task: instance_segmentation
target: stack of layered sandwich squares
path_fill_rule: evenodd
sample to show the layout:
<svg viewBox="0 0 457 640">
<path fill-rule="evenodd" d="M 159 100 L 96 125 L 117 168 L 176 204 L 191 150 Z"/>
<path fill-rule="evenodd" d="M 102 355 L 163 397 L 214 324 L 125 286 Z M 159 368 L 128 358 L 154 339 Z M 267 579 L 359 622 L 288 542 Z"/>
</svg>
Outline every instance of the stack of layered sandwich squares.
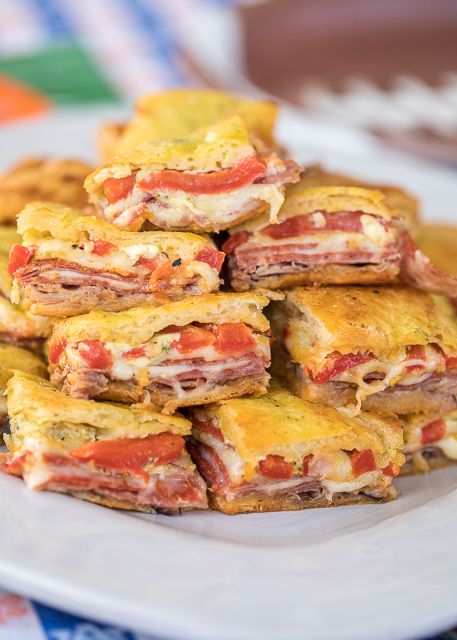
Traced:
<svg viewBox="0 0 457 640">
<path fill-rule="evenodd" d="M 414 243 L 419 225 L 416 199 L 400 188 L 372 185 L 316 167 L 301 168 L 274 139 L 277 106 L 267 101 L 247 99 L 211 90 L 175 90 L 140 98 L 131 122 L 104 125 L 98 142 L 105 162 L 86 177 L 87 205 L 78 208 L 42 199 L 28 202 L 17 217 L 17 231 L 3 231 L 5 246 L 12 244 L 1 280 L 0 332 L 6 353 L 0 383 L 6 390 L 6 404 L 0 406 L 8 452 L 2 455 L 1 469 L 23 478 L 31 489 L 63 492 L 110 507 L 165 513 L 210 508 L 228 513 L 275 511 L 392 500 L 397 494 L 392 480 L 401 473 L 423 471 L 457 461 L 457 325 L 449 299 L 457 298 L 457 279 L 435 267 Z M 47 365 L 22 347 L 41 350 Z"/>
</svg>

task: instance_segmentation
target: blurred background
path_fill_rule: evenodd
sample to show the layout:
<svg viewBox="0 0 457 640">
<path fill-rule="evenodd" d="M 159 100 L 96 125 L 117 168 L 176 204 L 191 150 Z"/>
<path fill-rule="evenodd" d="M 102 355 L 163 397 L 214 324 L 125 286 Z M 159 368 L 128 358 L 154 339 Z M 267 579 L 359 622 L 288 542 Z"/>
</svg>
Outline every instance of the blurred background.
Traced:
<svg viewBox="0 0 457 640">
<path fill-rule="evenodd" d="M 177 85 L 206 85 L 252 93 L 267 93 L 295 106 L 310 119 L 369 139 L 447 164 L 457 165 L 457 1 L 451 0 L 161 0 L 0 0 L 0 126 L 20 118 L 32 117 L 56 107 L 131 101 L 139 94 Z"/>
</svg>

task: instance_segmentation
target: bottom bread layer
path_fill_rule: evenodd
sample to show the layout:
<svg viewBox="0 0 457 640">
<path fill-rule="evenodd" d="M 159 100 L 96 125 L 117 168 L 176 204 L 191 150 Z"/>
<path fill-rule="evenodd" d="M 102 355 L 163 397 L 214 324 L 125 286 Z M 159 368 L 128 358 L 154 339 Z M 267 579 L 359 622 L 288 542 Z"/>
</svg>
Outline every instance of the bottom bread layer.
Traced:
<svg viewBox="0 0 457 640">
<path fill-rule="evenodd" d="M 269 275 L 260 275 L 260 269 L 255 270 L 252 274 L 232 267 L 231 274 L 231 285 L 235 291 L 245 291 L 262 288 L 273 289 L 282 289 L 294 286 L 314 285 L 318 284 L 329 285 L 339 284 L 344 285 L 360 284 L 369 285 L 387 284 L 395 280 L 399 272 L 399 266 L 397 262 L 387 262 L 382 264 L 362 265 L 329 264 L 321 265 L 300 265 L 299 271 L 295 273 L 288 273 L 286 267 L 282 264 L 275 265 L 277 272 Z M 290 269 L 298 267 L 295 265 L 289 265 Z M 274 270 L 271 265 L 268 270 Z M 229 264 L 233 265 L 233 258 Z"/>
<path fill-rule="evenodd" d="M 157 407 L 164 407 L 164 413 L 172 413 L 179 407 L 192 406 L 225 400 L 246 395 L 260 395 L 266 392 L 270 376 L 266 372 L 261 375 L 226 381 L 220 384 L 202 385 L 185 391 L 182 397 L 178 397 L 173 389 L 164 385 L 156 385 L 142 390 L 133 383 L 109 381 L 107 390 L 98 396 L 99 399 L 125 403 L 145 402 Z"/>
<path fill-rule="evenodd" d="M 330 500 L 324 495 L 320 494 L 314 497 L 310 497 L 309 493 L 298 493 L 288 496 L 271 496 L 265 495 L 241 496 L 228 501 L 209 491 L 209 504 L 211 509 L 220 511 L 228 515 L 232 515 L 244 513 L 254 513 L 284 511 L 296 511 L 311 508 L 320 508 L 362 504 L 385 503 L 393 500 L 398 496 L 395 488 L 391 487 L 386 497 L 378 498 L 361 492 L 355 493 L 335 493 Z"/>
</svg>

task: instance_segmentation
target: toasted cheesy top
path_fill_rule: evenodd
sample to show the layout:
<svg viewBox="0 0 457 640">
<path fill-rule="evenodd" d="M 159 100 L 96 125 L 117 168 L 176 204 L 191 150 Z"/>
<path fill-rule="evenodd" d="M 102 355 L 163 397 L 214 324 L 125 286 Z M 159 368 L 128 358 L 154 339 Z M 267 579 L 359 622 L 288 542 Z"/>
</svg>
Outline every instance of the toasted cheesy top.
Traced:
<svg viewBox="0 0 457 640">
<path fill-rule="evenodd" d="M 194 133 L 185 139 L 144 142 L 138 146 L 117 156 L 111 161 L 89 175 L 85 182 L 85 187 L 90 195 L 101 189 L 103 183 L 109 178 L 121 178 L 129 176 L 134 170 L 146 170 L 152 172 L 157 172 L 166 169 L 198 173 L 215 172 L 235 166 L 256 152 L 244 123 L 239 116 L 235 116 L 215 124 L 205 130 Z"/>
<path fill-rule="evenodd" d="M 401 449 L 403 442 L 401 425 L 397 419 L 391 416 L 381 416 L 365 412 L 355 419 L 346 418 L 333 408 L 310 403 L 281 388 L 273 388 L 265 395 L 255 398 L 242 398 L 223 401 L 218 404 L 203 407 L 198 410 L 198 416 L 215 420 L 224 437 L 225 442 L 233 446 L 246 465 L 246 473 L 248 477 L 254 475 L 258 463 L 268 455 L 278 455 L 290 462 L 301 461 L 305 455 L 321 451 L 354 450 L 371 449 L 379 466 L 386 466 L 396 455 L 397 450 Z"/>
<path fill-rule="evenodd" d="M 330 354 L 337 352 L 341 354 L 370 353 L 380 360 L 395 363 L 404 356 L 406 348 L 415 345 L 437 344 L 447 356 L 457 356 L 457 325 L 439 309 L 431 295 L 405 287 L 330 287 L 321 288 L 306 288 L 298 287 L 287 292 L 285 302 L 276 303 L 274 314 L 277 318 L 276 323 L 288 323 L 288 347 L 293 360 L 316 371 L 322 368 L 323 360 Z"/>
<path fill-rule="evenodd" d="M 240 116 L 248 129 L 270 146 L 274 144 L 274 130 L 278 108 L 273 102 L 265 100 L 254 100 L 224 92 L 210 89 L 185 89 L 179 88 L 142 96 L 136 101 L 133 119 L 122 134 L 116 150 L 121 153 L 134 147 L 146 140 L 159 140 L 184 138 L 199 129 L 207 127 L 220 120 L 235 115 Z"/>
<path fill-rule="evenodd" d="M 7 439 L 7 447 L 16 453 L 23 449 L 27 449 L 34 443 L 37 448 L 47 449 L 72 448 L 91 441 L 127 437 L 142 437 L 163 432 L 168 432 L 180 435 L 190 435 L 190 422 L 178 414 L 167 416 L 139 406 L 131 406 L 71 398 L 46 381 L 29 375 L 17 373 L 9 381 L 7 387 L 7 402 L 11 423 L 11 435 Z"/>
<path fill-rule="evenodd" d="M 231 322 L 243 322 L 259 332 L 268 331 L 270 324 L 261 311 L 270 301 L 267 297 L 253 293 L 219 293 L 188 297 L 182 300 L 165 304 L 159 307 L 142 307 L 116 313 L 112 312 L 94 311 L 84 315 L 72 317 L 56 322 L 52 336 L 52 341 L 64 338 L 69 342 L 81 340 L 99 340 L 103 342 L 109 342 L 141 344 L 148 342 L 154 334 L 171 325 L 183 326 L 196 322 L 204 324 Z"/>
</svg>

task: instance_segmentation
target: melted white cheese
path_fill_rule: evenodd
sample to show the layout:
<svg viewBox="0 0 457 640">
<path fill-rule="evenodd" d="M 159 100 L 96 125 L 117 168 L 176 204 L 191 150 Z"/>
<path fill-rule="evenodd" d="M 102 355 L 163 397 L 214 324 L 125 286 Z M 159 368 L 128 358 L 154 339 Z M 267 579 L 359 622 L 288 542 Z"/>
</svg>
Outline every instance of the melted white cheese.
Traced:
<svg viewBox="0 0 457 640">
<path fill-rule="evenodd" d="M 24 480 L 29 488 L 38 490 L 51 479 L 52 475 L 48 464 L 43 461 L 40 453 L 35 453 L 33 457 L 33 461 L 28 461 L 24 471 Z"/>
<path fill-rule="evenodd" d="M 357 402 L 355 406 L 351 405 L 342 410 L 350 417 L 353 417 L 359 413 L 362 401 L 370 395 L 383 391 L 390 386 L 398 385 L 405 386 L 416 384 L 426 380 L 433 372 L 445 370 L 445 362 L 442 356 L 433 347 L 425 345 L 425 359 L 407 359 L 407 353 L 400 363 L 388 363 L 375 359 L 351 368 L 334 377 L 332 381 L 340 381 L 357 385 L 356 398 Z M 371 373 L 384 373 L 384 377 L 367 382 L 363 379 Z M 410 367 L 422 367 L 420 372 L 411 372 Z"/>
<path fill-rule="evenodd" d="M 453 460 L 457 460 L 457 438 L 453 435 L 448 435 L 448 436 L 435 443 L 432 443 L 432 446 L 435 446 L 442 450 L 445 455 L 449 458 Z"/>
<path fill-rule="evenodd" d="M 381 471 L 378 469 L 358 476 L 355 480 L 343 482 L 339 482 L 326 479 L 322 479 L 321 482 L 327 492 L 331 495 L 335 493 L 358 491 L 364 487 L 376 485 L 377 481 L 380 477 Z"/>
<path fill-rule="evenodd" d="M 40 240 L 37 244 L 37 248 L 35 254 L 35 259 L 40 260 L 55 258 L 59 258 L 69 262 L 73 262 L 90 268 L 102 270 L 113 270 L 123 274 L 127 274 L 131 272 L 135 264 L 140 256 L 145 256 L 149 258 L 154 258 L 160 255 L 161 251 L 158 247 L 151 244 L 151 242 L 114 249 L 106 256 L 100 256 L 92 252 L 94 245 L 93 241 L 88 241 L 81 245 L 75 246 L 67 242 L 53 238 Z"/>
<path fill-rule="evenodd" d="M 268 245 L 277 246 L 294 244 L 306 246 L 306 254 L 315 255 L 330 253 L 336 254 L 351 251 L 359 251 L 377 254 L 387 246 L 396 243 L 396 230 L 392 227 L 387 228 L 378 221 L 376 217 L 366 214 L 361 216 L 362 232 L 350 231 L 324 231 L 323 226 L 325 219 L 321 212 L 316 212 L 311 215 L 317 228 L 322 230 L 290 237 L 280 238 L 272 238 L 260 231 L 251 236 L 245 246 L 261 246 Z"/>
<path fill-rule="evenodd" d="M 177 190 L 161 190 L 154 193 L 154 199 L 147 203 L 147 209 L 152 212 L 156 223 L 164 228 L 186 226 L 191 222 L 195 222 L 203 227 L 209 223 L 218 226 L 224 226 L 231 223 L 239 217 L 241 213 L 257 207 L 260 202 L 264 202 L 270 206 L 269 217 L 271 222 L 277 221 L 277 215 L 284 201 L 284 196 L 279 188 L 274 185 L 258 183 L 246 186 L 228 193 L 216 194 L 192 194 Z M 132 194 L 123 200 L 107 206 L 104 210 L 104 216 L 112 222 L 120 226 L 129 225 L 132 214 L 144 197 L 145 193 L 135 186 Z"/>
</svg>

